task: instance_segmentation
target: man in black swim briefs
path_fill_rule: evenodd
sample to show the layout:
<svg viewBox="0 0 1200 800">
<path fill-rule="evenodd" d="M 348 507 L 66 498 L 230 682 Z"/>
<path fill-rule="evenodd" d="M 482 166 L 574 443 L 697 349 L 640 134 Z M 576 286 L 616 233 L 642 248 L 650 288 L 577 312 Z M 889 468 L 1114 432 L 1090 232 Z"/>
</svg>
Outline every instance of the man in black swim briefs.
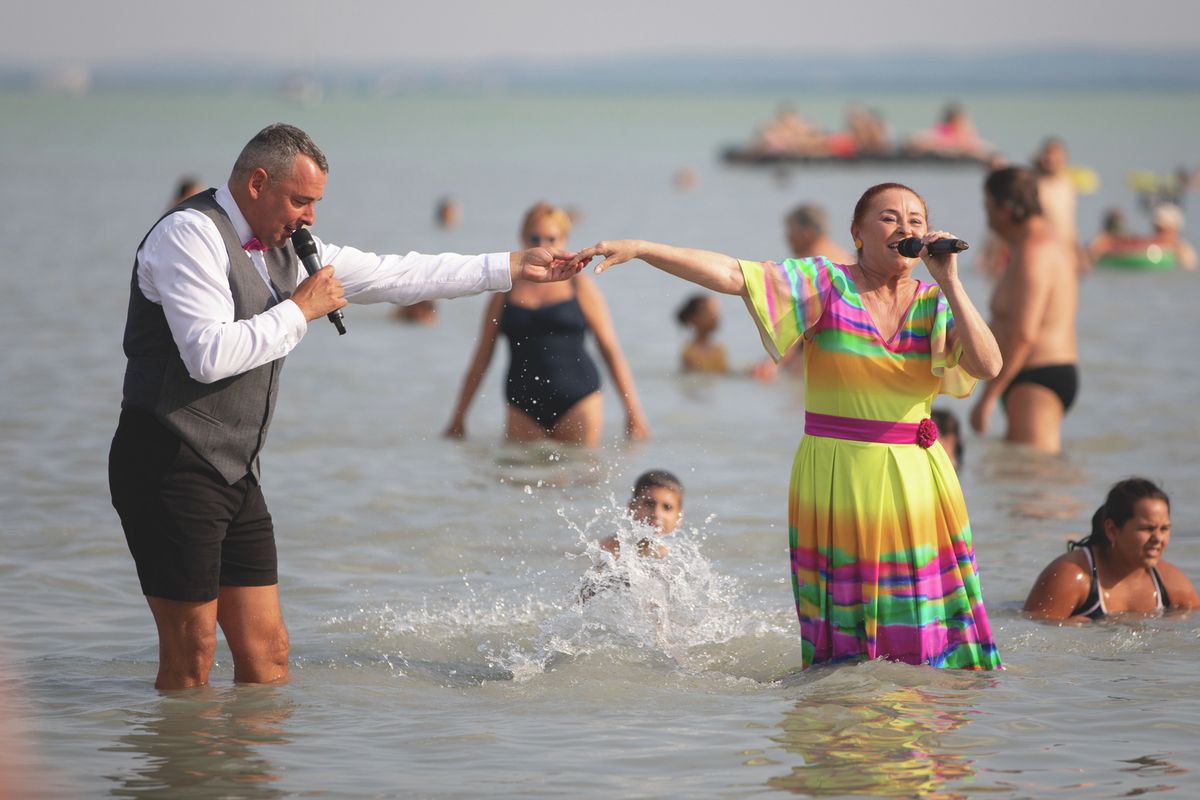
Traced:
<svg viewBox="0 0 1200 800">
<path fill-rule="evenodd" d="M 1053 392 L 1058 398 L 1065 413 L 1073 405 L 1078 389 L 1078 367 L 1074 364 L 1063 364 L 1027 368 L 1018 373 L 1004 390 L 1000 398 L 1007 404 L 1008 393 L 1017 385 L 1027 383 L 1043 386 Z"/>
<path fill-rule="evenodd" d="M 1074 255 L 1042 212 L 1036 175 L 1025 167 L 1006 167 L 993 171 L 985 182 L 985 203 L 989 224 L 1010 251 L 1009 264 L 997 280 L 990 305 L 991 325 L 1005 362 L 999 375 L 987 384 L 970 416 L 972 429 L 984 434 L 997 401 L 1002 399 L 1007 420 L 1006 439 L 1054 454 L 1061 449 L 1061 418 L 1074 402 L 1078 387 L 1076 328 L 1078 281 Z"/>
</svg>

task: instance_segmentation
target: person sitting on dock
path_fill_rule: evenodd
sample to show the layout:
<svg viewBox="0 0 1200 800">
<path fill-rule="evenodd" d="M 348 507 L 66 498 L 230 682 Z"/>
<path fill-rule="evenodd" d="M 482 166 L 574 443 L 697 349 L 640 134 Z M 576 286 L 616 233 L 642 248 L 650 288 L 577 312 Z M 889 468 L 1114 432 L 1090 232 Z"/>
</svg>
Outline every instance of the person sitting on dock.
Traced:
<svg viewBox="0 0 1200 800">
<path fill-rule="evenodd" d="M 949 103 L 945 109 L 940 123 L 931 128 L 912 135 L 906 145 L 906 152 L 915 155 L 926 155 L 950 157 L 965 157 L 985 160 L 989 158 L 993 149 L 980 138 L 973 124 L 961 106 L 956 103 Z"/>
</svg>

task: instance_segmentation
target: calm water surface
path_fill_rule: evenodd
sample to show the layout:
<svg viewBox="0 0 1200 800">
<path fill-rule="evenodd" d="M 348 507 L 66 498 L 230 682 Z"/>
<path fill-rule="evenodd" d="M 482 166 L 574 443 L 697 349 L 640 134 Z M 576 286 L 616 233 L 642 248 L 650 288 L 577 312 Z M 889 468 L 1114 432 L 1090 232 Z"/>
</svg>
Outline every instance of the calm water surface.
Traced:
<svg viewBox="0 0 1200 800">
<path fill-rule="evenodd" d="M 971 436 L 962 473 L 991 618 L 1008 670 L 983 676 L 880 663 L 799 673 L 800 649 L 786 564 L 786 477 L 803 418 L 798 384 L 679 377 L 675 366 L 682 339 L 671 314 L 690 289 L 634 263 L 601 278 L 655 435 L 638 448 L 619 441 L 619 406 L 608 389 L 609 440 L 594 455 L 500 444 L 502 354 L 489 372 L 462 444 L 439 439 L 479 324 L 483 297 L 444 303 L 436 327 L 402 328 L 380 307 L 351 307 L 346 338 L 317 323 L 290 361 L 263 472 L 280 542 L 282 599 L 292 638 L 293 681 L 281 687 L 235 687 L 223 644 L 210 688 L 171 695 L 152 690 L 157 641 L 106 489 L 105 468 L 124 366 L 119 346 L 133 249 L 183 171 L 219 182 L 246 137 L 280 118 L 310 129 L 334 167 L 316 228 L 325 238 L 378 250 L 475 251 L 513 247 L 520 213 L 541 198 L 581 209 L 574 245 L 614 236 L 651 237 L 764 259 L 783 255 L 780 218 L 796 201 L 821 200 L 840 221 L 866 185 L 898 178 L 926 194 L 935 224 L 976 242 L 984 235 L 979 171 L 898 168 L 820 169 L 778 176 L 720 167 L 714 153 L 773 113 L 778 96 L 485 95 L 332 100 L 307 109 L 268 98 L 108 94 L 72 99 L 0 95 L 0 230 L 7 245 L 0 442 L 6 534 L 0 560 L 0 736 L 15 797 L 369 797 L 960 796 L 1037 797 L 1193 796 L 1200 781 L 1200 626 L 1194 618 L 1139 619 L 1065 628 L 1029 623 L 1017 611 L 1036 573 L 1084 528 L 1109 483 L 1135 472 L 1162 481 L 1175 500 L 1170 560 L 1200 578 L 1200 510 L 1196 274 L 1094 273 L 1082 286 L 1082 394 L 1065 425 L 1066 453 L 1050 459 Z M 1091 234 L 1105 206 L 1136 207 L 1125 173 L 1194 164 L 1200 97 L 1154 94 L 982 96 L 967 103 L 983 133 L 1013 159 L 1025 158 L 1047 132 L 1066 136 L 1075 160 L 1100 172 L 1102 191 L 1081 200 L 1081 228 Z M 626 525 L 619 515 L 634 476 L 651 466 L 673 469 L 686 481 L 685 526 L 662 565 L 630 565 L 631 590 L 575 602 L 598 538 Z M 946 97 L 858 98 L 827 95 L 791 99 L 828 127 L 851 98 L 881 107 L 901 133 L 928 124 Z M 723 342 L 741 367 L 762 358 L 756 334 L 736 299 L 724 298 Z M 430 221 L 436 198 L 448 192 L 464 202 L 464 223 L 450 233 Z M 677 192 L 670 177 L 683 166 L 697 171 L 697 189 Z M 965 264 L 968 287 L 982 306 L 989 286 Z M 969 403 L 945 402 L 965 421 Z"/>
</svg>

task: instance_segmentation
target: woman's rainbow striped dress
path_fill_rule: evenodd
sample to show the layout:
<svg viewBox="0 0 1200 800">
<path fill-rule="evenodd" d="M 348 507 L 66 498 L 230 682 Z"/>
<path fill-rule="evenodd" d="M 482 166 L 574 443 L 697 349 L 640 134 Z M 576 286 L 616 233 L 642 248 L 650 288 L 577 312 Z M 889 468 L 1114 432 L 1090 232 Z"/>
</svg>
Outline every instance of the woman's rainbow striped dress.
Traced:
<svg viewBox="0 0 1200 800">
<path fill-rule="evenodd" d="M 794 594 L 801 626 L 803 665 L 880 658 L 939 667 L 989 669 L 1001 667 L 981 596 L 969 522 L 958 478 L 939 442 L 927 447 L 804 435 L 794 459 L 789 496 L 789 530 Z M 961 352 L 948 304 L 937 285 L 920 283 L 907 317 L 890 342 L 882 340 L 846 268 L 819 257 L 778 263 L 741 261 L 750 307 L 767 350 L 777 359 L 804 337 L 805 408 L 808 413 L 858 420 L 916 423 L 929 417 L 933 398 L 940 393 L 965 398 L 976 382 L 957 365 Z"/>
</svg>

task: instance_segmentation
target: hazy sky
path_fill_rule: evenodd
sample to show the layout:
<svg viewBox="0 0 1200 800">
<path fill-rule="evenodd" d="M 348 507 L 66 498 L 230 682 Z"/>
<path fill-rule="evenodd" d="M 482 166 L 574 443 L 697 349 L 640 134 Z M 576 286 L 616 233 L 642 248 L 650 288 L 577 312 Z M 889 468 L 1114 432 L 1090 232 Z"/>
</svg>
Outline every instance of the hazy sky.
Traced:
<svg viewBox="0 0 1200 800">
<path fill-rule="evenodd" d="M 585 3 L 566 0 L 194 0 L 15 0 L 7 5 L 0 31 L 0 60 L 10 63 L 102 62 L 163 56 L 231 56 L 271 65 L 315 62 L 309 52 L 317 50 L 317 64 L 394 59 L 451 62 L 506 57 L 534 60 L 653 52 L 690 53 L 759 51 L 773 53 L 804 48 L 852 55 L 895 50 L 901 36 L 915 52 L 991 50 L 1008 47 L 1117 46 L 1140 48 L 1200 46 L 1200 3 L 1196 0 L 898 0 L 723 0 L 594 0 Z"/>
</svg>

